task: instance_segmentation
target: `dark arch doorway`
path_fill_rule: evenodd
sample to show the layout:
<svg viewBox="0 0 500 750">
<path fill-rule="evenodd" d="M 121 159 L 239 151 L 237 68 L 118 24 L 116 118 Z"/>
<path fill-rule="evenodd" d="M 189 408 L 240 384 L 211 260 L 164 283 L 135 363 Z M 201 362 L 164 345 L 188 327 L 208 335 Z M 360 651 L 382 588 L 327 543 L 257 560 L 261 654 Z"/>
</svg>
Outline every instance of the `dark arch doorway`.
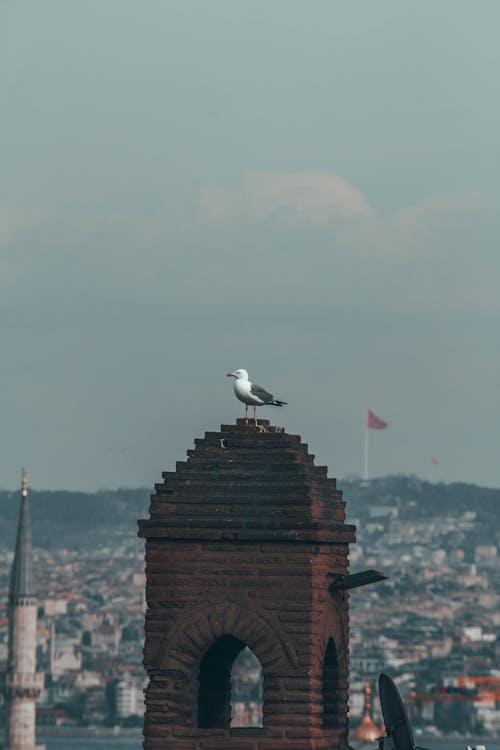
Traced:
<svg viewBox="0 0 500 750">
<path fill-rule="evenodd" d="M 242 641 L 232 635 L 226 634 L 219 638 L 209 647 L 200 664 L 199 675 L 198 710 L 198 728 L 262 727 L 263 680 L 261 664 L 251 649 Z M 233 723 L 231 715 L 236 715 Z"/>
<path fill-rule="evenodd" d="M 243 642 L 231 635 L 223 635 L 207 650 L 200 664 L 199 679 L 198 710 L 198 728 L 229 728 L 231 719 L 231 704 L 230 700 L 231 686 L 231 669 L 234 661 L 245 646 Z"/>
<path fill-rule="evenodd" d="M 323 728 L 338 728 L 340 719 L 339 712 L 339 704 L 341 685 L 337 653 L 334 641 L 330 637 L 325 653 L 323 665 L 322 681 L 323 703 Z"/>
</svg>

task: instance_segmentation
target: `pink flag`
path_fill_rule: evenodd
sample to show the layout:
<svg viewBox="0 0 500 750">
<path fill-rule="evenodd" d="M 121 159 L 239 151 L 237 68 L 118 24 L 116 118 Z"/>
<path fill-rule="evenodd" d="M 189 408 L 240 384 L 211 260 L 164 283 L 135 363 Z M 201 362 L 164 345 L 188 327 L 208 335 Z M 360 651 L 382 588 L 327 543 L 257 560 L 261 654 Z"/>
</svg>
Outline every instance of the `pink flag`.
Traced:
<svg viewBox="0 0 500 750">
<path fill-rule="evenodd" d="M 381 418 L 377 416 L 374 412 L 367 408 L 366 413 L 366 427 L 369 429 L 384 429 L 388 427 L 388 423 Z"/>
<path fill-rule="evenodd" d="M 433 456 L 431 458 L 431 464 L 434 465 L 438 465 L 439 463 L 438 459 Z"/>
</svg>

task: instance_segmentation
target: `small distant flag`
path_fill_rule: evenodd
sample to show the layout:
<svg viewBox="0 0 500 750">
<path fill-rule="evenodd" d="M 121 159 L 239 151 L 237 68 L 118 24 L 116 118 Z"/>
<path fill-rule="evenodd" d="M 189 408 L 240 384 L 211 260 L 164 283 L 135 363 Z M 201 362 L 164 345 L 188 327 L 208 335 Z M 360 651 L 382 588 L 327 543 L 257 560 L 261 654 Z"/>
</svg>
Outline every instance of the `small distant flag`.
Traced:
<svg viewBox="0 0 500 750">
<path fill-rule="evenodd" d="M 432 456 L 431 457 L 431 464 L 434 465 L 438 465 L 439 463 L 438 459 L 436 457 Z"/>
<path fill-rule="evenodd" d="M 374 412 L 367 408 L 366 413 L 366 429 L 384 429 L 388 427 L 388 423 L 384 420 L 376 415 Z"/>
</svg>

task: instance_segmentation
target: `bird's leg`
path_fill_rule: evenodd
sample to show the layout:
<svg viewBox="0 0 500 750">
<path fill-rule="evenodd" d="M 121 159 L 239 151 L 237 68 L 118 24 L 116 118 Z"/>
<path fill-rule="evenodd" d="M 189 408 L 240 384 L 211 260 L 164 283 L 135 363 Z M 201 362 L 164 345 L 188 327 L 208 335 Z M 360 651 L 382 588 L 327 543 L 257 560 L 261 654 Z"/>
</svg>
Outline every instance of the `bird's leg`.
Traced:
<svg viewBox="0 0 500 750">
<path fill-rule="evenodd" d="M 257 425 L 256 408 L 255 404 L 253 407 L 254 415 L 254 419 L 255 425 Z"/>
<path fill-rule="evenodd" d="M 248 421 L 248 405 L 245 405 L 245 421 Z"/>
</svg>

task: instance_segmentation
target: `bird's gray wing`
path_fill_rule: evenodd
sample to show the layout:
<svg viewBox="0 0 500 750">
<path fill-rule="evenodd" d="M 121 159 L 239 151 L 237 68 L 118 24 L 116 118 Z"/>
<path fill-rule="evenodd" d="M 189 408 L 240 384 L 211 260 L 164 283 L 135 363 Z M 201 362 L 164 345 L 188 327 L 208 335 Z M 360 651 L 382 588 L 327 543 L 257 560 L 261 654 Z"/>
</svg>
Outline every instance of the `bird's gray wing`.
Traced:
<svg viewBox="0 0 500 750">
<path fill-rule="evenodd" d="M 274 399 L 273 395 L 267 392 L 265 389 L 258 385 L 252 383 L 250 389 L 252 394 L 258 398 L 265 403 L 273 403 Z"/>
</svg>

